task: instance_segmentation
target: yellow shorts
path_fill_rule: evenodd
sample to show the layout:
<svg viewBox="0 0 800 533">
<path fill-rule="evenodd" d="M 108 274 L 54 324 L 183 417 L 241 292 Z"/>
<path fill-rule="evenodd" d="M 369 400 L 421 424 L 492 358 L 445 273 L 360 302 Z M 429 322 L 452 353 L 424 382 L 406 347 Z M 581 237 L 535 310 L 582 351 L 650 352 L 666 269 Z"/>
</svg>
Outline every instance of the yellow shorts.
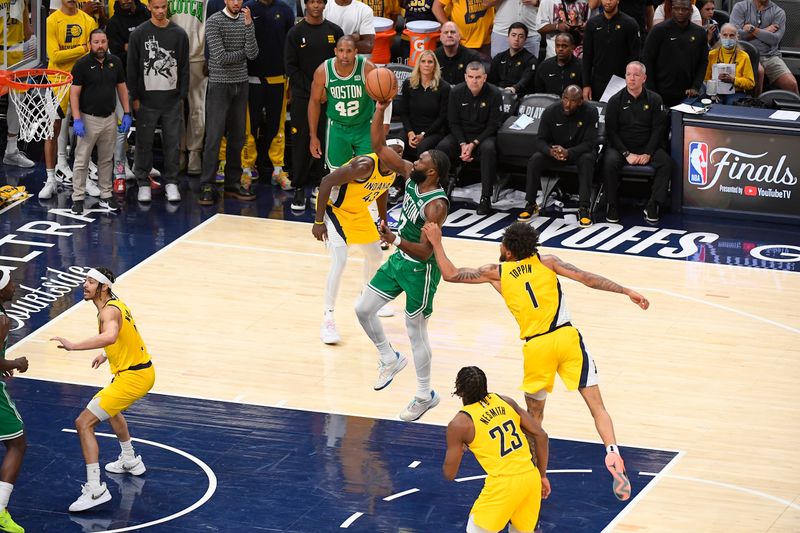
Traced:
<svg viewBox="0 0 800 533">
<path fill-rule="evenodd" d="M 521 389 L 526 393 L 533 394 L 544 389 L 548 392 L 552 392 L 556 373 L 558 373 L 568 390 L 574 390 L 598 384 L 598 373 L 594 362 L 588 351 L 578 330 L 572 326 L 563 326 L 549 333 L 529 339 L 523 347 L 524 365 L 524 377 Z"/>
<path fill-rule="evenodd" d="M 368 244 L 379 241 L 380 237 L 374 219 L 365 204 L 363 212 L 354 213 L 345 211 L 329 205 L 326 209 L 325 221 L 328 226 L 328 236 L 332 245 L 343 245 Z"/>
<path fill-rule="evenodd" d="M 155 379 L 154 366 L 139 370 L 127 370 L 116 375 L 110 384 L 98 392 L 94 397 L 99 399 L 101 408 L 112 417 L 127 409 L 138 400 L 146 395 L 154 385 Z"/>
<path fill-rule="evenodd" d="M 533 531 L 537 523 L 541 504 L 541 479 L 539 471 L 534 468 L 527 473 L 511 476 L 487 476 L 485 484 L 478 498 L 475 502 L 470 512 L 476 525 L 488 531 L 500 531 L 504 529 L 509 521 L 520 531 Z"/>
</svg>

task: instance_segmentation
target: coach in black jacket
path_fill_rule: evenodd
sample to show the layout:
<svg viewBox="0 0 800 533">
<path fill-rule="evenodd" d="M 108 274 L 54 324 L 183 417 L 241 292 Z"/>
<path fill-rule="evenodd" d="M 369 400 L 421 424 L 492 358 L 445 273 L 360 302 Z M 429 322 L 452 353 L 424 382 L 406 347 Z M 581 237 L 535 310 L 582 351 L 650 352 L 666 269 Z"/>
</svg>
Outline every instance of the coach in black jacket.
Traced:
<svg viewBox="0 0 800 533">
<path fill-rule="evenodd" d="M 452 161 L 470 162 L 477 158 L 480 162 L 482 190 L 478 214 L 488 214 L 491 209 L 490 199 L 497 166 L 496 153 L 496 133 L 499 128 L 501 118 L 502 96 L 498 88 L 486 82 L 487 78 L 484 65 L 478 61 L 467 64 L 464 83 L 460 83 L 451 90 L 448 108 L 448 120 L 451 133 L 440 142 L 437 148 L 445 152 Z"/>
</svg>

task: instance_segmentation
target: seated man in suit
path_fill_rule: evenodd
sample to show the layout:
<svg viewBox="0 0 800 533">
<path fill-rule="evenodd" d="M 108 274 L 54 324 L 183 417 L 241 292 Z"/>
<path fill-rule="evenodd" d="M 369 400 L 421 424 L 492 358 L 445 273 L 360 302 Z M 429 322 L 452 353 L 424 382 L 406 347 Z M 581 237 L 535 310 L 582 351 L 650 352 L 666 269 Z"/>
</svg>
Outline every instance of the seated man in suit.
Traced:
<svg viewBox="0 0 800 533">
<path fill-rule="evenodd" d="M 561 102 L 553 103 L 543 112 L 533 155 L 529 159 L 527 166 L 526 207 L 518 217 L 518 221 L 526 221 L 538 213 L 539 208 L 536 203 L 542 172 L 545 166 L 558 167 L 573 164 L 577 166 L 579 187 L 579 224 L 582 228 L 591 226 L 590 195 L 594 172 L 598 134 L 598 112 L 595 107 L 584 102 L 582 89 L 576 85 L 569 85 L 562 93 Z"/>
<path fill-rule="evenodd" d="M 603 172 L 608 204 L 606 218 L 607 222 L 618 222 L 617 193 L 620 169 L 626 164 L 633 165 L 652 165 L 656 170 L 651 191 L 651 195 L 645 209 L 645 220 L 653 225 L 659 221 L 659 209 L 666 201 L 671 169 L 671 158 L 661 146 L 662 141 L 666 138 L 667 116 L 661 97 L 656 93 L 645 88 L 644 84 L 647 78 L 645 65 L 640 62 L 634 61 L 627 65 L 625 74 L 626 88 L 611 97 L 606 108 L 606 134 L 608 145 L 603 158 Z"/>
</svg>

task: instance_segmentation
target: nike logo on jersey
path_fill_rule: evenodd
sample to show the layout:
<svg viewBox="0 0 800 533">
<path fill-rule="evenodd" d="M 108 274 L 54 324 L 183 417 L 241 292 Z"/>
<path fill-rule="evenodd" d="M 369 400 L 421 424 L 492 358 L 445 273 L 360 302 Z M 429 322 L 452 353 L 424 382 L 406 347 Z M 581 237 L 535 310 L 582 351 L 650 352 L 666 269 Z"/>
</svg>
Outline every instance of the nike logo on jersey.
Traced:
<svg viewBox="0 0 800 533">
<path fill-rule="evenodd" d="M 550 77 L 552 77 L 556 75 L 555 73 L 552 73 L 547 75 Z"/>
<path fill-rule="evenodd" d="M 467 104 L 469 103 L 463 103 L 460 105 L 465 106 L 469 105 Z"/>
<path fill-rule="evenodd" d="M 96 65 L 94 65 L 89 68 L 91 69 L 95 69 L 96 67 Z"/>
<path fill-rule="evenodd" d="M 623 109 L 627 109 L 631 106 L 624 106 Z"/>
<path fill-rule="evenodd" d="M 677 37 L 671 37 L 670 40 L 673 41 L 677 39 Z"/>
<path fill-rule="evenodd" d="M 559 127 L 565 125 L 562 123 L 556 123 L 556 126 Z"/>
</svg>

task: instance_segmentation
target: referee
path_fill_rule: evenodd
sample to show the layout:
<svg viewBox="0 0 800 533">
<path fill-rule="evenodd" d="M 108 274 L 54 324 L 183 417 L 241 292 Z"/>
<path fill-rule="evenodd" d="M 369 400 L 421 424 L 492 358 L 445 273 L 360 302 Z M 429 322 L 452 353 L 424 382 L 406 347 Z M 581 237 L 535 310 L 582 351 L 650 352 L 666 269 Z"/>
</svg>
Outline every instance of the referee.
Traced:
<svg viewBox="0 0 800 533">
<path fill-rule="evenodd" d="M 100 206 L 109 209 L 117 209 L 118 205 L 112 194 L 112 166 L 117 131 L 128 132 L 132 122 L 129 105 L 128 95 L 122 63 L 116 56 L 108 54 L 108 37 L 103 29 L 95 29 L 89 35 L 89 53 L 77 61 L 72 70 L 73 82 L 70 93 L 70 100 L 74 121 L 73 129 L 78 138 L 75 151 L 72 201 L 72 213 L 79 214 L 83 213 L 87 170 L 93 148 L 97 145 L 98 159 L 98 183 L 100 191 Z M 124 110 L 122 122 L 118 129 L 115 111 L 118 96 Z"/>
</svg>

